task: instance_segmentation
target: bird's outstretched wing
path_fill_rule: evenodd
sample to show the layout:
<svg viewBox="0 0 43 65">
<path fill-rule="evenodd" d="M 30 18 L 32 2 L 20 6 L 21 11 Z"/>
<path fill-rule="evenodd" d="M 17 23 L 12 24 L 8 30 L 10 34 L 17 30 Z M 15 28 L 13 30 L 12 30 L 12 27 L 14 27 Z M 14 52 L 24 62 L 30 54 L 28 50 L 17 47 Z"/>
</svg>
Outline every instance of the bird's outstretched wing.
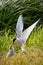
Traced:
<svg viewBox="0 0 43 65">
<path fill-rule="evenodd" d="M 22 15 L 20 15 L 17 22 L 16 29 L 17 38 L 21 37 L 22 32 L 23 30 L 23 26 Z"/>
<path fill-rule="evenodd" d="M 36 25 L 40 20 L 39 18 L 37 21 L 25 30 L 23 32 L 21 38 L 22 38 L 25 43 L 28 38 L 31 32 L 32 32 Z"/>
</svg>

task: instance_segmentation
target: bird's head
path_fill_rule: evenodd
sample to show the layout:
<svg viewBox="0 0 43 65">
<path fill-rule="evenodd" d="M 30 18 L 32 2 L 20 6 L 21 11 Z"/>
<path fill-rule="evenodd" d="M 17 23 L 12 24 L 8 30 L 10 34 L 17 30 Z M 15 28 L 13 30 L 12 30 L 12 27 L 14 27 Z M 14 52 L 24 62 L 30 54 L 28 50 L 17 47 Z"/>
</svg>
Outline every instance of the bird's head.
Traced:
<svg viewBox="0 0 43 65">
<path fill-rule="evenodd" d="M 13 44 L 15 42 L 16 38 L 14 38 L 13 40 Z"/>
<path fill-rule="evenodd" d="M 15 43 L 16 38 L 14 38 L 13 41 L 12 45 L 14 46 L 14 41 Z"/>
<path fill-rule="evenodd" d="M 10 51 L 12 48 L 12 44 L 10 47 Z"/>
</svg>

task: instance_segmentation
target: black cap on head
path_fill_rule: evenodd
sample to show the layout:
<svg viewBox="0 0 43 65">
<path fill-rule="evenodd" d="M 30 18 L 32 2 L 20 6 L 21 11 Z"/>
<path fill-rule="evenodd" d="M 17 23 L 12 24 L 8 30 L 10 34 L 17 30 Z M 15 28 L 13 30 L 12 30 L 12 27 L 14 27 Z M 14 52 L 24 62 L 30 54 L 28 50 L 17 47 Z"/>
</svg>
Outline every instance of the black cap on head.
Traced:
<svg viewBox="0 0 43 65">
<path fill-rule="evenodd" d="M 13 40 L 13 43 L 16 39 L 15 37 Z"/>
<path fill-rule="evenodd" d="M 12 49 L 12 45 L 11 44 L 10 49 Z"/>
</svg>

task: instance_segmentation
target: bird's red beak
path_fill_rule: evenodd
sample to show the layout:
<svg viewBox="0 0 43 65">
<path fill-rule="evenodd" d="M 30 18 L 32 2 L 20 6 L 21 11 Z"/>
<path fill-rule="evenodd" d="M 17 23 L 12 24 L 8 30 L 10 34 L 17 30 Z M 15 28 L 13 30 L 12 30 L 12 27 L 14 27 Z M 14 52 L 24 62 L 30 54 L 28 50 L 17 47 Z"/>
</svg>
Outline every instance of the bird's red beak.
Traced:
<svg viewBox="0 0 43 65">
<path fill-rule="evenodd" d="M 12 42 L 12 46 L 14 46 L 14 42 Z"/>
</svg>

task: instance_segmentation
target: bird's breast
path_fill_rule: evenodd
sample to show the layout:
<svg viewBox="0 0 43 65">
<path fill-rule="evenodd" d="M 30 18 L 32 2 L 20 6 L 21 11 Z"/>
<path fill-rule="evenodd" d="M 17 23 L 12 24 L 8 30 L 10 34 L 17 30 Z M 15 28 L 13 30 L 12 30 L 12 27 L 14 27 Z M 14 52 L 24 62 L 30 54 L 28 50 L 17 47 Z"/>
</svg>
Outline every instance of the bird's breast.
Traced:
<svg viewBox="0 0 43 65">
<path fill-rule="evenodd" d="M 18 38 L 18 40 L 17 38 L 15 42 L 19 44 L 25 43 L 24 42 L 22 38 Z"/>
</svg>

